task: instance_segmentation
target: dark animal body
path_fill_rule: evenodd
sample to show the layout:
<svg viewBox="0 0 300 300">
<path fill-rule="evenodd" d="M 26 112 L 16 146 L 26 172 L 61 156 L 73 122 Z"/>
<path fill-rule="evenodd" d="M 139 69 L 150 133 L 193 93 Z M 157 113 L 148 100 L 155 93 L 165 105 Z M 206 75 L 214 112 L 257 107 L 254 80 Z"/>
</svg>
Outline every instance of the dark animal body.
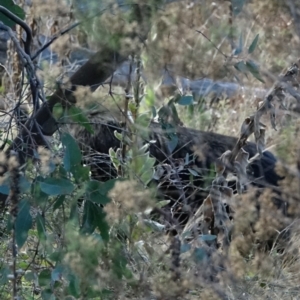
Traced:
<svg viewBox="0 0 300 300">
<path fill-rule="evenodd" d="M 173 216 L 177 217 L 182 214 L 182 207 L 188 205 L 191 209 L 189 212 L 189 216 L 198 209 L 208 195 L 210 185 L 215 175 L 212 171 L 214 164 L 223 153 L 228 150 L 232 150 L 237 141 L 237 138 L 210 132 L 201 131 L 183 127 L 177 127 L 176 132 L 178 139 L 178 143 L 173 153 L 169 153 L 168 140 L 159 123 L 152 122 L 149 127 L 149 140 L 156 142 L 150 143 L 149 154 L 156 159 L 157 163 L 163 166 L 169 166 L 172 170 L 171 174 L 156 180 L 153 180 L 152 184 L 158 185 L 158 197 L 171 200 L 169 207 L 174 207 Z M 71 132 L 78 141 L 83 152 L 92 168 L 93 177 L 101 181 L 105 181 L 117 176 L 117 172 L 111 163 L 108 153 L 111 147 L 115 150 L 120 147 L 120 141 L 114 136 L 114 130 L 122 132 L 122 124 L 116 120 L 111 118 L 109 121 L 100 115 L 95 114 L 91 117 L 91 121 L 94 125 L 94 134 L 90 133 L 82 127 L 73 127 Z M 268 187 L 277 186 L 280 178 L 275 171 L 276 158 L 271 152 L 265 151 L 261 157 L 251 163 L 247 171 L 250 183 L 258 187 Z M 249 153 L 250 158 L 257 154 L 256 144 L 249 142 L 243 149 Z M 278 208 L 284 209 L 285 205 L 278 196 L 275 201 Z M 193 177 L 191 183 L 191 169 L 196 170 L 197 175 Z M 187 213 L 184 218 L 179 220 L 186 223 Z M 190 161 L 187 165 L 185 162 L 188 155 Z"/>
</svg>

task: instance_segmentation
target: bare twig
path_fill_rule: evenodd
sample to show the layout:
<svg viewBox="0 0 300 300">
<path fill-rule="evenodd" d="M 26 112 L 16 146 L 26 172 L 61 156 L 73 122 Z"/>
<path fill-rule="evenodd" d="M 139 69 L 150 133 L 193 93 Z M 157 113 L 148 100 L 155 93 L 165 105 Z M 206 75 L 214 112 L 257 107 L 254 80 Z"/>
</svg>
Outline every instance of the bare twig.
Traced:
<svg viewBox="0 0 300 300">
<path fill-rule="evenodd" d="M 215 44 L 211 41 L 212 40 L 208 38 L 203 32 L 199 30 L 195 30 L 196 32 L 200 34 L 211 43 L 213 47 L 227 59 L 229 57 L 221 51 L 216 45 L 217 44 Z"/>
</svg>

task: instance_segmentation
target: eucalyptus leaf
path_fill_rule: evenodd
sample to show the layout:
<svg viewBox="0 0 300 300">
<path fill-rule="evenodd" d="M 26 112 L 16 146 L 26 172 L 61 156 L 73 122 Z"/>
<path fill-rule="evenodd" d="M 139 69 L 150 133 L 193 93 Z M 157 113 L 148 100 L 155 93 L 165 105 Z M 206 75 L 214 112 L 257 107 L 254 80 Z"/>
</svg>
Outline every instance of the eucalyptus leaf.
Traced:
<svg viewBox="0 0 300 300">
<path fill-rule="evenodd" d="M 167 142 L 167 146 L 170 153 L 174 153 L 173 152 L 176 148 L 178 144 L 178 136 L 175 134 L 171 134 L 173 135 L 169 135 L 169 141 Z"/>
<path fill-rule="evenodd" d="M 196 262 L 201 262 L 207 258 L 207 252 L 205 248 L 201 247 L 199 248 L 195 248 L 193 254 L 194 258 Z"/>
<path fill-rule="evenodd" d="M 117 181 L 121 179 L 111 179 L 113 180 L 109 180 L 104 183 L 94 180 L 89 181 L 86 186 L 86 191 L 85 191 L 87 199 L 95 203 L 100 204 L 106 204 L 110 202 L 110 200 L 108 196 L 109 191 L 113 188 L 116 182 Z"/>
<path fill-rule="evenodd" d="M 54 281 L 59 281 L 61 280 L 64 269 L 65 268 L 61 265 L 57 265 L 52 271 L 51 274 L 51 280 Z"/>
<path fill-rule="evenodd" d="M 32 227 L 32 217 L 30 213 L 30 204 L 27 200 L 23 200 L 19 203 L 18 208 L 18 214 L 16 218 L 15 225 L 16 242 L 19 248 L 23 246 L 26 241 L 28 236 L 28 232 Z"/>
<path fill-rule="evenodd" d="M 188 171 L 194 176 L 199 176 L 199 174 L 194 170 L 190 168 L 188 168 Z"/>
<path fill-rule="evenodd" d="M 259 34 L 256 35 L 256 36 L 249 47 L 248 52 L 250 54 L 255 51 L 258 42 L 259 36 Z"/>
<path fill-rule="evenodd" d="M 235 68 L 239 71 L 243 73 L 245 73 L 249 70 L 248 69 L 244 61 L 241 61 L 235 64 L 234 65 Z"/>
<path fill-rule="evenodd" d="M 50 269 L 45 269 L 41 271 L 38 277 L 38 281 L 40 286 L 42 287 L 49 286 L 51 282 L 51 273 Z"/>
<path fill-rule="evenodd" d="M 38 213 L 36 217 L 36 222 L 38 234 L 40 240 L 45 241 L 47 238 L 47 236 L 45 224 L 45 220 L 43 216 L 42 216 Z"/>
<path fill-rule="evenodd" d="M 1 0 L 0 5 L 4 7 L 21 19 L 24 20 L 25 18 L 25 13 L 23 9 L 19 6 L 15 4 L 13 0 Z M 0 12 L 0 22 L 3 22 L 3 24 L 8 26 L 12 28 L 17 24 L 12 20 Z"/>
<path fill-rule="evenodd" d="M 238 55 L 238 54 L 242 53 L 243 49 L 243 36 L 242 31 L 239 38 L 239 44 L 237 48 L 235 49 L 234 54 L 234 55 Z"/>
<path fill-rule="evenodd" d="M 74 190 L 74 186 L 72 182 L 67 179 L 59 178 L 47 178 L 42 182 L 40 182 L 40 187 L 41 189 L 45 194 L 53 196 L 71 194 Z"/>
<path fill-rule="evenodd" d="M 62 136 L 61 142 L 62 140 L 62 143 L 65 147 L 64 160 L 63 158 L 64 167 L 67 172 L 71 172 L 79 166 L 81 165 L 82 156 L 78 145 L 74 138 L 70 135 L 70 134 L 66 133 Z"/>
<path fill-rule="evenodd" d="M 71 295 L 77 298 L 80 296 L 80 283 L 78 277 L 73 274 L 71 275 L 69 275 L 69 287 L 68 285 L 69 292 Z"/>
<path fill-rule="evenodd" d="M 262 78 L 259 72 L 259 68 L 252 60 L 248 60 L 247 62 L 246 60 L 246 66 L 249 72 L 257 79 L 263 83 L 265 83 L 265 82 Z"/>
</svg>

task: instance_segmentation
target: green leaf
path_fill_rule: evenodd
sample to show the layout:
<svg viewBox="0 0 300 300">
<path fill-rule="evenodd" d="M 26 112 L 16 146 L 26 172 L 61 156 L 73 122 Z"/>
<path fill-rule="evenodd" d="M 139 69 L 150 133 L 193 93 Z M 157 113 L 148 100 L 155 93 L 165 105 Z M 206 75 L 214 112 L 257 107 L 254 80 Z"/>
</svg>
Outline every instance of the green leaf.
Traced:
<svg viewBox="0 0 300 300">
<path fill-rule="evenodd" d="M 20 181 L 19 185 L 21 193 L 24 193 L 28 192 L 31 186 L 31 183 L 23 176 L 20 177 Z"/>
<path fill-rule="evenodd" d="M 61 140 L 66 149 L 65 150 L 63 162 L 64 162 L 64 167 L 67 172 L 71 172 L 79 166 L 81 166 L 81 163 L 82 157 L 80 149 L 77 143 L 73 137 L 70 134 L 66 133 L 62 136 Z"/>
<path fill-rule="evenodd" d="M 93 233 L 96 228 L 98 228 L 100 232 L 101 236 L 101 240 L 106 241 L 108 241 L 109 237 L 109 226 L 106 221 L 105 216 L 105 214 L 102 208 L 98 205 L 90 201 L 85 201 L 83 217 L 81 230 L 83 233 L 87 233 L 89 234 Z"/>
<path fill-rule="evenodd" d="M 210 241 L 208 242 L 216 240 L 217 236 L 216 235 L 212 235 L 209 234 L 205 235 L 200 235 L 199 239 L 200 238 L 202 241 Z"/>
<path fill-rule="evenodd" d="M 232 9 L 234 16 L 238 15 L 241 12 L 246 1 L 247 0 L 231 0 Z"/>
<path fill-rule="evenodd" d="M 246 73 L 248 70 L 246 65 L 244 61 L 241 61 L 235 64 L 234 65 L 235 68 L 239 71 L 243 73 Z"/>
<path fill-rule="evenodd" d="M 21 7 L 17 5 L 14 4 L 13 0 L 1 0 L 1 5 L 17 16 L 21 19 L 24 20 L 25 18 L 25 13 Z M 0 22 L 3 22 L 3 24 L 13 28 L 16 23 L 7 17 L 2 13 L 0 13 Z"/>
<path fill-rule="evenodd" d="M 96 227 L 96 222 L 95 224 L 96 218 L 97 217 L 94 208 L 98 208 L 97 207 L 93 202 L 89 201 L 85 201 L 84 205 L 84 209 L 83 214 L 81 231 L 84 233 L 90 234 L 93 233 Z"/>
<path fill-rule="evenodd" d="M 49 259 L 56 262 L 60 262 L 63 258 L 63 253 L 60 251 L 56 251 L 49 255 Z"/>
<path fill-rule="evenodd" d="M 116 150 L 115 152 L 113 148 L 110 148 L 109 150 L 109 154 L 111 161 L 116 169 L 118 169 L 120 165 L 120 162 L 117 156 Z"/>
<path fill-rule="evenodd" d="M 25 274 L 24 275 L 25 280 L 29 282 L 33 282 L 36 278 L 36 274 L 32 271 L 31 270 L 27 270 Z"/>
<path fill-rule="evenodd" d="M 205 248 L 201 247 L 202 248 L 195 248 L 193 254 L 194 258 L 196 262 L 200 262 L 207 258 L 207 252 Z"/>
<path fill-rule="evenodd" d="M 173 135 L 169 135 L 169 141 L 167 142 L 167 146 L 170 152 L 170 153 L 174 153 L 173 152 L 176 148 L 178 144 L 178 136 L 175 134 L 171 134 Z"/>
<path fill-rule="evenodd" d="M 53 269 L 51 273 L 51 277 L 52 281 L 60 281 L 62 277 L 62 274 L 64 270 L 64 267 L 62 265 L 58 265 L 54 268 L 56 269 Z"/>
<path fill-rule="evenodd" d="M 64 203 L 65 199 L 65 195 L 60 195 L 62 196 L 59 196 L 57 200 L 55 202 L 53 206 L 53 211 L 55 211 L 57 209 Z"/>
<path fill-rule="evenodd" d="M 11 272 L 10 268 L 7 266 L 3 264 L 1 264 L 0 269 L 0 286 L 4 286 L 8 281 L 8 276 Z"/>
<path fill-rule="evenodd" d="M 68 110 L 68 114 L 74 122 L 78 123 L 79 125 L 85 128 L 88 132 L 92 134 L 94 132 L 93 129 L 93 128 L 89 120 L 86 116 L 81 109 L 75 106 L 71 106 Z"/>
<path fill-rule="evenodd" d="M 19 248 L 23 246 L 26 241 L 28 236 L 28 232 L 32 227 L 32 218 L 30 212 L 30 204 L 27 200 L 23 200 L 18 204 L 19 209 L 15 224 L 16 242 Z"/>
<path fill-rule="evenodd" d="M 32 194 L 36 204 L 41 204 L 45 203 L 48 199 L 48 195 L 41 190 L 40 183 L 44 181 L 44 178 L 39 176 L 40 177 L 37 177 L 36 181 L 33 186 L 33 192 Z"/>
<path fill-rule="evenodd" d="M 249 47 L 248 52 L 250 55 L 256 48 L 259 37 L 259 34 L 256 35 L 256 36 Z"/>
<path fill-rule="evenodd" d="M 63 195 L 70 194 L 73 192 L 74 188 L 74 186 L 69 180 L 60 178 L 48 178 L 43 181 L 45 182 L 40 182 L 40 187 L 41 189 L 45 194 L 53 196 L 58 195 Z"/>
<path fill-rule="evenodd" d="M 184 106 L 193 104 L 193 96 L 187 95 L 189 96 L 182 96 L 177 102 L 177 104 L 182 105 Z"/>
<path fill-rule="evenodd" d="M 154 118 L 158 115 L 157 114 L 155 106 L 151 106 L 152 117 Z"/>
<path fill-rule="evenodd" d="M 31 184 L 24 176 L 22 176 L 20 177 L 19 186 L 21 193 L 25 193 L 29 191 Z M 9 178 L 6 178 L 0 187 L 0 193 L 5 195 L 9 195 L 10 189 Z"/>
<path fill-rule="evenodd" d="M 247 62 L 246 60 L 246 66 L 250 73 L 257 79 L 263 83 L 265 83 L 265 82 L 262 78 L 259 73 L 259 68 L 252 60 L 248 60 Z"/>
<path fill-rule="evenodd" d="M 9 195 L 10 189 L 9 184 L 2 183 L 4 184 L 0 185 L 0 193 L 5 195 Z"/>
<path fill-rule="evenodd" d="M 170 200 L 161 200 L 163 201 L 158 201 L 155 206 L 158 208 L 162 208 L 167 205 L 172 201 Z"/>
<path fill-rule="evenodd" d="M 242 31 L 239 38 L 239 46 L 235 49 L 234 54 L 235 55 L 236 55 L 240 54 L 243 50 L 243 36 Z"/>
<path fill-rule="evenodd" d="M 78 277 L 74 275 L 69 275 L 69 285 L 68 287 L 70 294 L 76 298 L 78 298 L 80 295 L 80 285 Z"/>
<path fill-rule="evenodd" d="M 90 167 L 88 166 L 84 166 L 80 165 L 75 168 L 75 166 L 72 170 L 72 173 L 76 181 L 76 183 L 81 183 L 89 180 L 90 176 Z"/>
<path fill-rule="evenodd" d="M 121 180 L 119 179 L 111 179 L 113 180 L 109 180 L 104 183 L 94 180 L 92 180 L 87 183 L 86 189 L 86 193 L 87 199 L 95 203 L 100 204 L 106 204 L 110 202 L 110 200 L 107 195 L 110 190 L 114 187 L 116 181 Z"/>
<path fill-rule="evenodd" d="M 143 221 L 145 225 L 152 229 L 153 230 L 157 232 L 163 232 L 166 228 L 166 226 L 157 222 L 153 220 L 144 219 Z"/>
<path fill-rule="evenodd" d="M 95 203 L 100 204 L 106 204 L 110 202 L 110 199 L 102 192 L 101 188 L 103 184 L 98 181 L 94 180 L 92 180 L 88 182 L 86 188 L 86 195 L 87 199 Z"/>
<path fill-rule="evenodd" d="M 117 181 L 122 181 L 125 179 L 118 178 L 117 179 L 113 179 L 109 180 L 104 183 L 102 183 L 101 190 L 101 191 L 103 194 L 107 195 L 110 190 L 112 189 Z"/>
<path fill-rule="evenodd" d="M 152 179 L 154 170 L 153 167 L 155 165 L 156 159 L 152 157 L 149 156 L 149 152 L 145 152 L 147 153 L 141 154 L 136 156 L 132 162 L 131 165 L 132 170 L 139 176 L 142 182 L 146 185 L 148 184 L 151 179 Z M 147 147 L 139 149 L 139 152 L 142 153 L 142 151 L 143 151 L 149 147 L 145 145 Z"/>
<path fill-rule="evenodd" d="M 102 207 L 101 207 L 93 201 L 89 201 L 89 199 L 87 199 L 84 203 L 84 209 L 82 221 L 81 232 L 90 234 L 93 233 L 96 228 L 96 226 L 99 230 L 101 235 L 101 239 L 104 241 L 108 241 L 109 239 L 109 226 L 106 221 L 105 214 Z M 104 186 L 103 192 L 102 190 L 103 195 L 101 195 L 102 199 L 106 199 L 110 200 L 105 194 L 109 193 L 108 192 Z M 94 183 L 89 187 L 93 190 L 97 185 Z M 99 193 L 98 196 L 99 198 Z"/>
<path fill-rule="evenodd" d="M 148 87 L 147 88 L 147 89 L 145 97 L 145 102 L 148 107 L 154 107 L 155 103 L 155 94 L 154 89 L 152 89 Z"/>
<path fill-rule="evenodd" d="M 158 118 L 162 120 L 166 119 L 168 118 L 170 113 L 168 108 L 166 106 L 162 106 L 158 111 Z"/>
<path fill-rule="evenodd" d="M 145 183 L 144 184 L 144 185 L 148 185 L 151 180 L 152 180 L 154 172 L 154 169 L 147 169 L 149 170 L 145 170 L 141 175 L 139 175 L 141 182 Z"/>
<path fill-rule="evenodd" d="M 50 269 L 45 269 L 41 271 L 38 277 L 38 281 L 40 286 L 44 287 L 46 286 L 50 286 L 51 280 L 51 273 Z"/>
<path fill-rule="evenodd" d="M 42 300 L 55 300 L 57 299 L 55 295 L 50 288 L 49 288 L 42 290 L 41 295 Z"/>
<path fill-rule="evenodd" d="M 95 223 L 97 227 L 100 232 L 103 241 L 108 242 L 109 240 L 109 232 L 110 228 L 107 222 L 106 221 L 106 215 L 102 208 L 98 206 L 97 206 L 96 210 L 95 208 L 96 216 Z"/>
<path fill-rule="evenodd" d="M 180 250 L 181 254 L 187 252 L 191 249 L 191 245 L 189 244 L 184 243 L 184 244 L 181 245 L 181 249 Z"/>
<path fill-rule="evenodd" d="M 45 241 L 47 238 L 46 228 L 45 225 L 45 221 L 44 217 L 42 217 L 38 212 L 36 219 L 37 229 L 38 235 L 40 240 Z"/>
<path fill-rule="evenodd" d="M 188 168 L 188 171 L 194 176 L 199 176 L 199 174 L 194 170 L 190 168 Z"/>
<path fill-rule="evenodd" d="M 52 113 L 53 117 L 57 120 L 58 120 L 63 117 L 64 113 L 64 111 L 63 107 L 61 103 L 56 103 L 53 108 Z"/>
<path fill-rule="evenodd" d="M 178 115 L 177 109 L 175 105 L 174 104 L 175 99 L 174 101 L 173 99 L 169 101 L 168 106 L 171 110 L 172 120 L 173 118 L 174 125 L 180 125 L 181 121 Z"/>
<path fill-rule="evenodd" d="M 165 134 L 169 141 L 167 142 L 167 146 L 170 153 L 172 153 L 176 148 L 178 144 L 178 136 L 177 136 L 175 127 L 171 124 L 167 123 L 162 123 L 162 128 L 165 132 Z"/>
<path fill-rule="evenodd" d="M 120 279 L 124 276 L 123 275 L 126 277 L 131 275 L 126 273 L 129 271 L 126 267 L 127 263 L 127 260 L 125 256 L 123 255 L 121 247 L 120 246 L 117 248 L 113 249 L 112 254 L 112 267 L 111 265 L 112 270 L 119 280 Z"/>
</svg>

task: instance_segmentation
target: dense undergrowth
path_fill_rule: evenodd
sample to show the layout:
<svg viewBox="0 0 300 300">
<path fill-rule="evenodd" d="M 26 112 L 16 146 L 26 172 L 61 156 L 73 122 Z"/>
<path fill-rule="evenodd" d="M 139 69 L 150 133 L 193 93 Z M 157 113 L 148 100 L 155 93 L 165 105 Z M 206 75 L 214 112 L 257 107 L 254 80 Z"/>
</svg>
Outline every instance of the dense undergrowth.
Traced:
<svg viewBox="0 0 300 300">
<path fill-rule="evenodd" d="M 72 13 L 68 5 L 50 1 L 32 1 L 32 7 L 22 1 L 18 3 L 26 13 L 26 21 L 34 32 L 32 47 L 36 50 L 40 47 L 39 34 L 50 36 L 77 19 L 84 21 L 81 26 L 57 39 L 51 46 L 50 54 L 57 53 L 58 60 L 43 61 L 38 72 L 47 98 L 58 85 L 69 84 L 68 79 L 78 68 L 79 62 L 70 63 L 73 49 L 86 48 L 92 51 L 100 49 L 104 41 L 131 53 L 131 71 L 136 76 L 125 76 L 125 89 L 107 84 L 92 92 L 89 88 L 79 86 L 74 94 L 77 104 L 66 108 L 59 104 L 54 107 L 53 115 L 60 125 L 54 136 L 48 140 L 50 148 L 38 147 L 34 153 L 34 159 L 28 160 L 25 166 L 19 166 L 17 157 L 13 152 L 9 159 L 2 152 L 0 166 L 7 165 L 9 173 L 1 177 L 0 193 L 7 195 L 9 200 L 1 213 L 0 248 L 0 299 L 54 299 L 299 299 L 299 226 L 300 206 L 299 163 L 298 70 L 290 64 L 297 62 L 299 38 L 296 31 L 298 20 L 292 13 L 297 11 L 293 4 L 280 4 L 276 1 L 174 1 L 163 9 L 155 11 L 144 49 L 138 37 L 145 35 L 145 24 L 135 20 L 114 2 L 103 1 L 99 10 L 110 7 L 109 12 L 98 18 L 93 17 L 95 10 L 79 13 L 75 2 Z M 279 159 L 275 170 L 284 178 L 275 189 L 263 188 L 257 189 L 249 185 L 243 173 L 249 161 L 244 157 L 233 159 L 242 166 L 236 175 L 241 194 L 226 187 L 218 190 L 221 180 L 228 179 L 222 166 L 212 165 L 201 187 L 208 195 L 206 199 L 195 199 L 203 204 L 184 227 L 165 214 L 170 201 L 161 196 L 157 199 L 157 185 L 152 184 L 153 179 L 160 182 L 174 178 L 168 175 L 184 170 L 188 175 L 187 183 L 175 178 L 176 187 L 186 184 L 196 189 L 200 188 L 195 183 L 201 172 L 192 164 L 195 157 L 187 155 L 178 165 L 159 163 L 150 155 L 151 140 L 147 128 L 152 121 L 158 122 L 166 134 L 167 146 L 172 154 L 179 141 L 175 128 L 184 126 L 230 135 L 257 143 L 258 152 L 269 148 Z M 30 112 L 34 110 L 21 64 L 10 44 L 0 93 L 7 107 L 2 120 L 15 120 L 13 113 L 19 103 L 26 103 Z M 247 87 L 229 98 L 224 94 L 208 93 L 204 98 L 177 84 L 170 88 L 161 78 L 161 70 L 166 67 L 171 69 L 177 83 L 181 76 L 192 80 L 204 77 L 212 79 L 234 82 Z M 114 172 L 106 176 L 106 180 L 98 180 L 94 166 L 102 159 L 89 143 L 89 138 L 106 122 L 119 123 L 127 130 L 111 131 L 121 146 L 109 149 L 105 156 L 114 165 Z M 1 139 L 11 145 L 23 123 L 13 122 L 1 132 Z M 271 103 L 265 98 L 256 97 L 254 88 L 269 89 L 275 100 Z M 276 191 L 287 206 L 279 210 L 273 201 Z M 277 78 L 283 68 L 281 75 L 293 84 L 294 94 Z M 224 213 L 224 201 L 231 209 Z M 194 149 L 199 158 L 202 149 Z M 245 185 L 248 189 L 247 193 L 242 193 Z"/>
</svg>

